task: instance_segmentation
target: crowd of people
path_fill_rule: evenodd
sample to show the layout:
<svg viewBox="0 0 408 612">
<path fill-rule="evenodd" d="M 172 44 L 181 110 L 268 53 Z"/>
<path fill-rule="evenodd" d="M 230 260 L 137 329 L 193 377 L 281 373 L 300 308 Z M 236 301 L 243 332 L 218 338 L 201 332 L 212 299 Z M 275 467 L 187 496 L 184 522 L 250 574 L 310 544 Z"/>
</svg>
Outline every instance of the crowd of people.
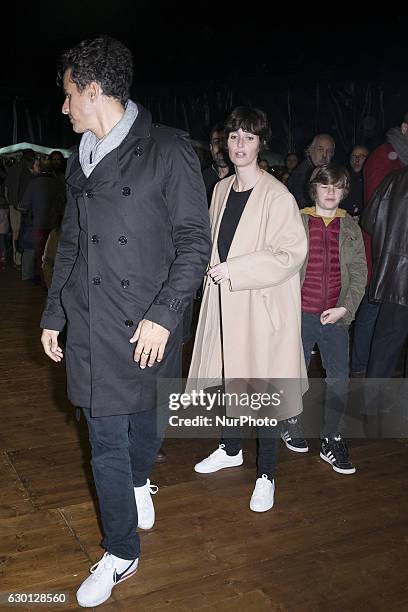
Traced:
<svg viewBox="0 0 408 612">
<path fill-rule="evenodd" d="M 3 214 L 2 237 L 0 244 L 1 260 L 4 268 L 8 256 L 15 266 L 21 270 L 21 279 L 48 288 L 51 280 L 52 270 L 52 263 L 55 257 L 58 235 L 64 212 L 66 196 L 65 175 L 66 161 L 61 151 L 56 150 L 47 155 L 38 156 L 32 148 L 25 148 L 19 157 L 0 166 L 1 196 Z"/>
<path fill-rule="evenodd" d="M 43 349 L 52 362 L 66 361 L 68 398 L 86 420 L 92 452 L 92 465 L 104 535 L 102 546 L 105 552 L 77 591 L 77 601 L 84 607 L 98 606 L 109 598 L 113 587 L 136 573 L 140 552 L 138 529 L 151 529 L 155 521 L 150 474 L 165 435 L 166 422 L 158 419 L 157 381 L 180 378 L 186 316 L 193 300 L 199 295 L 200 309 L 186 391 L 204 389 L 209 381 L 216 381 L 220 391 L 273 391 L 276 380 L 286 392 L 284 401 L 266 407 L 278 426 L 257 425 L 257 474 L 248 507 L 254 512 L 268 512 L 274 505 L 278 452 L 281 441 L 292 452 L 303 453 L 310 451 L 303 427 L 304 395 L 308 389 L 307 370 L 313 350 L 317 344 L 326 374 L 327 389 L 319 448 L 320 458 L 340 476 L 356 473 L 344 435 L 344 418 L 350 373 L 356 376 L 393 376 L 408 333 L 407 215 L 408 179 L 408 115 L 387 133 L 387 142 L 371 152 L 361 142 L 352 148 L 348 168 L 335 162 L 335 140 L 330 134 L 315 134 L 302 159 L 291 150 L 279 170 L 268 162 L 269 121 L 264 110 L 240 105 L 209 131 L 210 164 L 203 168 L 186 132 L 153 123 L 150 112 L 128 97 L 133 76 L 132 54 L 120 41 L 104 36 L 81 42 L 62 54 L 59 76 L 65 96 L 62 111 L 81 138 L 79 148 L 69 158 L 65 174 L 56 166 L 57 151 L 40 164 L 29 152 L 3 178 L 4 189 L 0 193 L 0 229 L 10 222 L 13 260 L 26 277 L 49 287 L 41 321 Z M 243 464 L 242 431 L 234 404 L 226 406 L 231 421 L 222 428 L 219 448 L 194 466 L 195 471 L 204 475 Z"/>
</svg>

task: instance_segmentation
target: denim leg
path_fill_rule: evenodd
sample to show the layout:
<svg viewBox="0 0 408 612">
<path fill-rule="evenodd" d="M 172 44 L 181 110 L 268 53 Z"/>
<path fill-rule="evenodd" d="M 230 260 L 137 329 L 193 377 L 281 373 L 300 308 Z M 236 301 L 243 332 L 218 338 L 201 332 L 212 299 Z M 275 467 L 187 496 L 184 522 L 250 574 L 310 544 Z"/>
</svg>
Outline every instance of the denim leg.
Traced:
<svg viewBox="0 0 408 612">
<path fill-rule="evenodd" d="M 354 324 L 352 353 L 351 358 L 351 373 L 366 372 L 368 366 L 373 336 L 379 311 L 379 304 L 369 302 L 368 297 L 368 289 L 367 289 L 358 310 Z"/>
<path fill-rule="evenodd" d="M 242 427 L 224 426 L 222 429 L 220 444 L 224 444 L 225 448 L 224 449 L 227 455 L 233 456 L 237 455 L 242 448 L 242 441 L 241 437 L 242 433 Z"/>
<path fill-rule="evenodd" d="M 131 464 L 133 485 L 136 487 L 144 485 L 149 477 L 152 470 L 154 462 L 161 445 L 164 433 L 158 425 L 156 409 L 153 409 L 131 414 L 129 416 L 129 451 Z"/>
<path fill-rule="evenodd" d="M 261 478 L 263 474 L 266 474 L 271 481 L 275 476 L 276 469 L 278 460 L 278 456 L 280 444 L 280 438 L 270 432 L 264 432 L 265 428 L 259 428 L 258 433 L 258 446 L 257 469 L 257 478 Z M 267 433 L 271 434 L 268 437 Z"/>
<path fill-rule="evenodd" d="M 131 464 L 129 453 L 129 415 L 125 415 L 101 417 L 92 417 L 88 408 L 82 408 L 87 421 L 92 452 L 92 458 L 91 462 L 98 499 L 104 534 L 102 545 L 107 551 L 123 559 L 134 559 L 139 557 L 140 549 L 139 537 L 136 531 L 138 520 L 133 488 Z"/>
<path fill-rule="evenodd" d="M 319 349 L 326 374 L 325 424 L 322 433 L 322 437 L 341 433 L 343 426 L 343 421 L 347 403 L 349 378 L 349 327 L 340 323 L 334 324 L 321 325 L 321 334 L 319 342 Z"/>
<path fill-rule="evenodd" d="M 321 325 L 320 320 L 320 315 L 302 312 L 301 329 L 302 341 L 306 368 L 310 367 L 309 366 L 312 352 L 314 345 L 319 341 Z"/>
</svg>

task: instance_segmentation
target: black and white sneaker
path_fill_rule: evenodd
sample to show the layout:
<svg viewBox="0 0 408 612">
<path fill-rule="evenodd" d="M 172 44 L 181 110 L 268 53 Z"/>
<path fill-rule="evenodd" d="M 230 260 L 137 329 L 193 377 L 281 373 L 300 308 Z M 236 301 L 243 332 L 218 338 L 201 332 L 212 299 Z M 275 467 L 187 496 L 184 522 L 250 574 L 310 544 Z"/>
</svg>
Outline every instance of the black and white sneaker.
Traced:
<svg viewBox="0 0 408 612">
<path fill-rule="evenodd" d="M 281 437 L 288 449 L 298 453 L 303 453 L 308 452 L 309 448 L 306 440 L 304 437 L 303 430 L 300 424 L 296 418 L 293 418 L 283 421 L 282 426 Z"/>
<path fill-rule="evenodd" d="M 342 474 L 355 474 L 356 469 L 350 460 L 347 446 L 343 439 L 339 435 L 331 438 L 323 438 L 321 441 L 320 457 L 332 466 L 333 470 Z"/>
</svg>

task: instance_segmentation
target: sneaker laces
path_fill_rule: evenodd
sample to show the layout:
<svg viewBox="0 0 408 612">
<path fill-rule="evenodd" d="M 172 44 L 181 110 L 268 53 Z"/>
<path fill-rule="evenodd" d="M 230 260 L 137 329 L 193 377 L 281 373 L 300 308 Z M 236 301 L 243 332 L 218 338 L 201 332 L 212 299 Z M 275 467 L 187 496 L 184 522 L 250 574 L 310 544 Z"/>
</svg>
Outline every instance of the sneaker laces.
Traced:
<svg viewBox="0 0 408 612">
<path fill-rule="evenodd" d="M 348 451 L 347 445 L 341 436 L 335 436 L 331 441 L 334 447 L 334 452 L 336 459 L 339 463 L 345 462 L 349 460 Z"/>
<path fill-rule="evenodd" d="M 264 474 L 259 478 L 257 480 L 256 485 L 256 489 L 261 490 L 261 492 L 267 488 L 268 488 L 268 484 L 271 483 L 271 482 L 266 474 Z"/>
<path fill-rule="evenodd" d="M 146 485 L 143 488 L 143 495 L 139 498 L 138 496 L 137 501 L 140 509 L 140 505 L 144 506 L 148 503 L 149 503 L 150 498 L 150 494 L 155 495 L 158 491 L 158 486 L 150 483 L 150 479 L 147 479 Z"/>
<path fill-rule="evenodd" d="M 215 457 L 219 455 L 220 450 L 224 450 L 225 453 L 225 444 L 220 444 L 218 448 L 210 454 L 208 458 L 206 459 L 210 459 L 211 457 Z"/>
<path fill-rule="evenodd" d="M 90 568 L 90 572 L 93 576 L 92 577 L 93 580 L 97 581 L 101 578 L 104 571 L 107 570 L 112 570 L 114 567 L 114 562 L 112 556 L 106 551 L 102 558 Z"/>
</svg>

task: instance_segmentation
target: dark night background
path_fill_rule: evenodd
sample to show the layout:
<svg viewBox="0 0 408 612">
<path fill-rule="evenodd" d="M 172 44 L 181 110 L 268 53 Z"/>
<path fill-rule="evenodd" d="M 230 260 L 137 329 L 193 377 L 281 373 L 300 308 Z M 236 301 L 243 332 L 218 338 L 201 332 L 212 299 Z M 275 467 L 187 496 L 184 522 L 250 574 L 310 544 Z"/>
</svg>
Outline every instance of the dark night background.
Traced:
<svg viewBox="0 0 408 612">
<path fill-rule="evenodd" d="M 354 11 L 337 7 L 323 11 L 311 6 L 308 18 L 303 12 L 296 17 L 297 8 L 294 4 L 286 11 L 267 4 L 255 4 L 241 13 L 234 5 L 198 4 L 187 10 L 177 3 L 87 1 L 63 3 L 43 1 L 37 4 L 15 6 L 3 24 L 1 40 L 2 62 L 0 73 L 0 146 L 26 141 L 53 147 L 70 147 L 78 141 L 67 120 L 61 114 L 62 94 L 55 84 L 56 66 L 60 52 L 82 40 L 104 33 L 120 38 L 135 54 L 135 75 L 132 98 L 150 108 L 154 120 L 188 130 L 194 139 L 207 140 L 210 126 L 224 117 L 235 106 L 242 103 L 259 106 L 267 112 L 272 128 L 271 149 L 283 154 L 293 148 L 300 152 L 317 131 L 327 131 L 335 137 L 338 157 L 344 158 L 354 143 L 364 143 L 371 147 L 382 141 L 388 128 L 401 122 L 402 115 L 408 108 L 407 57 L 407 19 L 402 10 L 387 17 L 373 10 L 371 15 L 360 16 Z"/>
</svg>

